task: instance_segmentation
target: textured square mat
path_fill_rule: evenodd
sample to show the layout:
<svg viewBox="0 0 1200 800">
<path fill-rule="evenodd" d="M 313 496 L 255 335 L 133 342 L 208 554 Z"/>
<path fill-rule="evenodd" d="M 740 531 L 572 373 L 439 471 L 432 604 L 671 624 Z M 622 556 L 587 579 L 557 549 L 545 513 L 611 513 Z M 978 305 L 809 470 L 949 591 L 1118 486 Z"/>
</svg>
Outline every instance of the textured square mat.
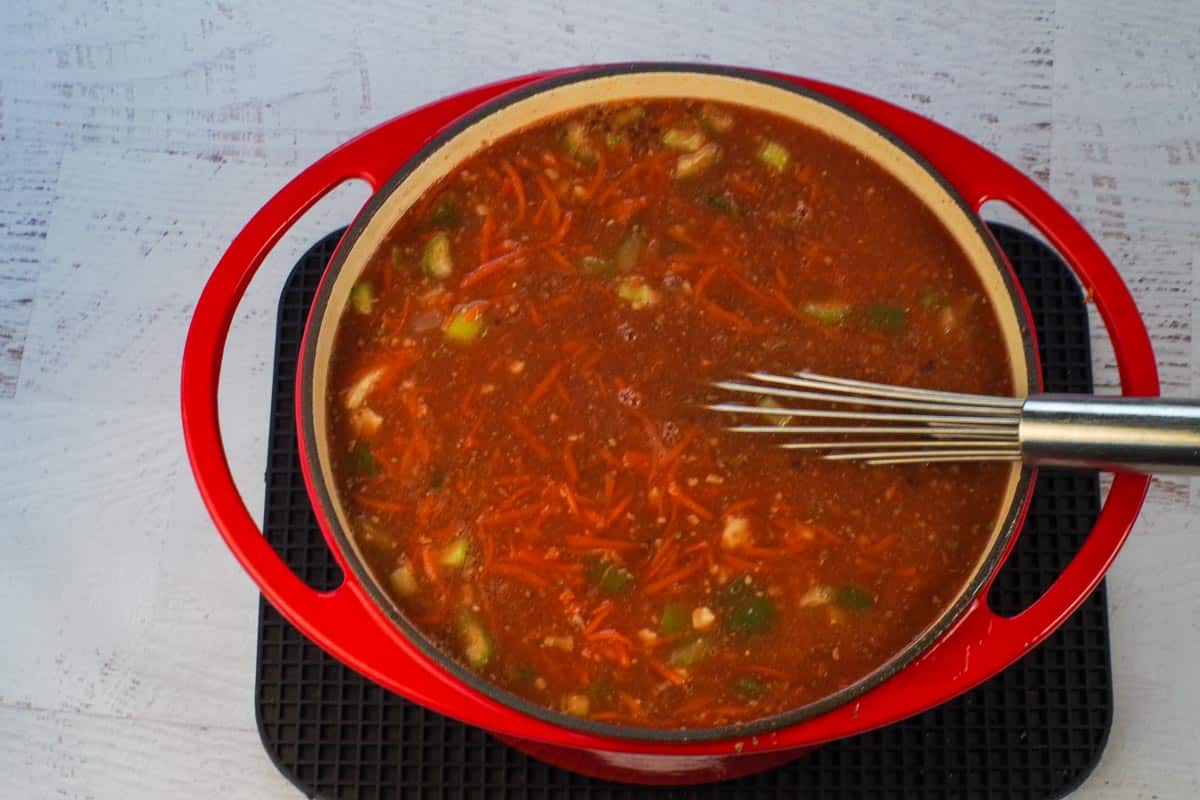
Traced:
<svg viewBox="0 0 1200 800">
<path fill-rule="evenodd" d="M 945 705 L 888 728 L 827 745 L 783 767 L 732 782 L 695 787 L 653 788 L 601 782 L 544 765 L 473 729 L 392 695 L 327 656 L 264 602 L 260 609 L 255 711 L 265 749 L 277 766 L 305 795 L 336 800 L 379 798 L 792 798 L 1054 798 L 1071 791 L 1090 773 L 1104 748 L 1113 716 L 1107 607 L 1103 585 L 1058 632 L 1036 650 L 991 681 Z M 342 579 L 311 513 L 300 470 L 293 412 L 294 378 L 300 341 L 312 295 L 341 231 L 320 240 L 296 265 L 281 295 L 278 316 L 264 530 L 266 537 L 301 578 L 318 589 L 335 587 Z M 1026 607 L 1046 588 L 1075 553 L 1099 511 L 1099 485 L 1096 473 L 1042 470 L 1021 538 L 992 589 L 991 603 L 998 613 L 1012 614 Z M 1080 288 L 1067 268 L 1044 245 L 1012 228 L 992 226 L 1027 292 L 1038 334 L 1047 392 L 1089 392 L 1092 387 L 1088 324 Z"/>
</svg>

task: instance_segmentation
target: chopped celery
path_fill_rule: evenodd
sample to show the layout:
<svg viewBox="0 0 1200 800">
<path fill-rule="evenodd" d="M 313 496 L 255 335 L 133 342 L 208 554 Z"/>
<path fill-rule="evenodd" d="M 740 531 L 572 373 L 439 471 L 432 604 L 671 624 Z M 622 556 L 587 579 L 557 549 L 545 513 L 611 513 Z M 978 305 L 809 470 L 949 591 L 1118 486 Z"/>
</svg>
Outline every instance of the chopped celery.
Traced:
<svg viewBox="0 0 1200 800">
<path fill-rule="evenodd" d="M 854 586 L 846 586 L 837 590 L 834 595 L 834 602 L 843 608 L 854 610 L 865 610 L 871 608 L 875 603 L 874 597 L 870 592 Z"/>
<path fill-rule="evenodd" d="M 739 217 L 742 213 L 741 205 L 729 194 L 710 194 L 700 197 L 701 201 L 706 205 L 723 212 Z"/>
<path fill-rule="evenodd" d="M 699 150 L 705 143 L 706 139 L 700 131 L 691 131 L 679 128 L 671 128 L 664 131 L 661 138 L 664 145 L 672 149 L 690 153 Z"/>
<path fill-rule="evenodd" d="M 610 119 L 610 126 L 615 130 L 620 130 L 644 118 L 646 112 L 644 107 L 639 105 L 634 105 L 615 112 Z"/>
<path fill-rule="evenodd" d="M 715 143 L 709 143 L 691 153 L 685 153 L 679 156 L 674 167 L 673 176 L 676 180 L 686 180 L 699 176 L 716 164 L 720 157 L 720 149 Z"/>
<path fill-rule="evenodd" d="M 423 259 L 423 268 L 426 275 L 439 280 L 443 280 L 449 277 L 453 271 L 453 263 L 451 255 L 449 236 L 443 232 L 437 232 L 429 239 L 425 247 Z"/>
<path fill-rule="evenodd" d="M 619 297 L 630 304 L 634 310 L 638 310 L 655 305 L 661 300 L 660 294 L 646 283 L 643 279 L 637 276 L 631 276 L 618 282 L 617 292 Z"/>
<path fill-rule="evenodd" d="M 614 270 L 612 262 L 608 259 L 599 256 L 591 255 L 586 255 L 581 258 L 577 265 L 578 270 L 587 275 L 597 276 L 611 274 Z"/>
<path fill-rule="evenodd" d="M 837 324 L 843 322 L 850 316 L 851 308 L 849 304 L 836 301 L 828 301 L 824 302 L 808 302 L 801 305 L 801 310 L 811 317 L 825 324 Z"/>
<path fill-rule="evenodd" d="M 564 151 L 572 158 L 584 164 L 593 164 L 597 159 L 598 155 L 589 139 L 587 130 L 584 124 L 578 121 L 572 121 L 566 125 L 562 133 L 561 141 Z"/>
<path fill-rule="evenodd" d="M 700 111 L 700 119 L 703 125 L 709 130 L 716 133 L 724 133 L 731 129 L 735 121 L 733 115 L 723 109 L 711 104 L 705 104 Z"/>
<path fill-rule="evenodd" d="M 454 540 L 442 550 L 440 562 L 443 566 L 455 568 L 461 567 L 465 564 L 469 547 L 468 539 L 464 536 L 460 536 Z"/>
<path fill-rule="evenodd" d="M 778 409 L 783 407 L 779 402 L 772 397 L 768 396 L 759 399 L 756 404 L 759 408 L 765 408 Z M 792 419 L 786 415 L 769 415 L 765 418 L 773 424 L 780 426 L 785 426 L 789 424 Z"/>
<path fill-rule="evenodd" d="M 475 669 L 481 669 L 487 665 L 491 658 L 493 647 L 491 638 L 482 624 L 475 615 L 468 612 L 461 615 L 459 619 L 459 630 L 464 656 L 471 667 Z"/>
<path fill-rule="evenodd" d="M 412 597 L 418 593 L 419 588 L 413 568 L 409 561 L 405 561 L 389 574 L 389 585 L 395 594 L 401 597 Z"/>
<path fill-rule="evenodd" d="M 585 574 L 589 582 L 600 589 L 604 594 L 615 595 L 624 590 L 633 580 L 633 575 L 625 568 L 616 564 L 597 557 L 588 561 L 585 568 Z"/>
<path fill-rule="evenodd" d="M 379 473 L 380 467 L 375 459 L 369 446 L 362 441 L 356 443 L 350 452 L 350 458 L 352 473 L 358 476 L 371 476 Z"/>
<path fill-rule="evenodd" d="M 375 300 L 374 290 L 373 285 L 369 282 L 362 282 L 354 285 L 351 290 L 350 295 L 350 302 L 355 311 L 364 315 L 371 313 Z"/>
<path fill-rule="evenodd" d="M 458 344 L 466 344 L 472 342 L 480 337 L 484 331 L 486 326 L 484 315 L 486 303 L 479 301 L 458 305 L 452 312 L 449 318 L 443 327 L 443 335 L 446 340 Z"/>
<path fill-rule="evenodd" d="M 622 274 L 629 274 L 636 268 L 640 260 L 642 244 L 642 237 L 639 231 L 633 230 L 617 248 L 614 259 L 616 270 Z"/>
<path fill-rule="evenodd" d="M 460 210 L 460 199 L 457 193 L 452 191 L 447 191 L 441 195 L 431 210 L 430 220 L 434 227 L 441 228 L 458 228 L 462 223 L 462 214 Z"/>
<path fill-rule="evenodd" d="M 787 166 L 790 160 L 790 154 L 786 148 L 777 142 L 771 141 L 767 141 L 762 144 L 758 151 L 758 159 L 766 166 L 770 169 L 776 172 L 782 172 Z"/>
<path fill-rule="evenodd" d="M 903 332 L 907 325 L 907 312 L 902 308 L 883 304 L 871 305 L 866 310 L 866 316 L 868 323 L 879 331 L 889 334 L 898 334 Z"/>
<path fill-rule="evenodd" d="M 673 668 L 685 668 L 693 666 L 705 658 L 709 652 L 708 642 L 702 637 L 678 647 L 670 654 L 668 662 Z"/>
<path fill-rule="evenodd" d="M 672 636 L 684 633 L 690 628 L 690 613 L 682 603 L 669 602 L 664 606 L 659 625 L 659 633 L 665 636 Z"/>
</svg>

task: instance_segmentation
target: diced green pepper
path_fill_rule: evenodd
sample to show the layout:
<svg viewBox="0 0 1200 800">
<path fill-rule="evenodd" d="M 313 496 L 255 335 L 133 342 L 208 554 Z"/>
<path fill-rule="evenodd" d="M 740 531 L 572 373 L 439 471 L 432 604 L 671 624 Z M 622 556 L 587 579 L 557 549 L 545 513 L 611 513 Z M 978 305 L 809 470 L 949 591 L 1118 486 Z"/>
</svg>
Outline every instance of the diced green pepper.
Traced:
<svg viewBox="0 0 1200 800">
<path fill-rule="evenodd" d="M 766 166 L 770 169 L 776 172 L 782 172 L 787 166 L 790 160 L 790 154 L 784 146 L 777 142 L 771 141 L 767 141 L 762 144 L 758 151 L 758 159 Z"/>
<path fill-rule="evenodd" d="M 876 304 L 868 307 L 865 311 L 867 320 L 870 325 L 881 332 L 893 335 L 902 333 L 907 326 L 907 313 L 903 308 L 882 304 Z"/>
<path fill-rule="evenodd" d="M 485 315 L 486 303 L 479 301 L 458 305 L 452 312 L 448 320 L 443 327 L 443 336 L 447 341 L 458 344 L 468 344 L 479 338 L 486 328 Z"/>
<path fill-rule="evenodd" d="M 700 199 L 705 205 L 728 214 L 739 216 L 743 213 L 740 205 L 730 194 L 709 194 L 701 197 Z"/>
<path fill-rule="evenodd" d="M 734 692 L 741 698 L 745 700 L 754 700 L 758 699 L 764 695 L 767 688 L 763 681 L 756 677 L 747 676 L 737 679 L 733 684 Z"/>
<path fill-rule="evenodd" d="M 591 701 L 598 705 L 603 705 L 611 702 L 614 698 L 616 694 L 616 688 L 610 678 L 605 675 L 601 675 L 592 680 L 588 687 L 588 695 Z"/>
<path fill-rule="evenodd" d="M 690 153 L 697 151 L 705 144 L 705 136 L 700 131 L 671 128 L 664 131 L 661 138 L 664 145 L 672 149 Z"/>
<path fill-rule="evenodd" d="M 453 263 L 451 254 L 449 236 L 443 232 L 438 232 L 431 237 L 426 244 L 422 263 L 425 274 L 430 277 L 440 280 L 448 278 L 453 273 Z"/>
<path fill-rule="evenodd" d="M 944 307 L 946 303 L 946 297 L 944 293 L 935 289 L 929 289 L 921 292 L 918 296 L 918 301 L 921 306 L 929 311 L 937 311 Z"/>
<path fill-rule="evenodd" d="M 633 230 L 617 248 L 614 260 L 617 272 L 624 274 L 630 274 L 637 266 L 641 258 L 642 237 L 639 231 Z"/>
<path fill-rule="evenodd" d="M 370 282 L 362 282 L 354 285 L 351 290 L 350 295 L 350 301 L 352 306 L 357 313 L 364 315 L 370 314 L 375 301 L 374 288 Z"/>
<path fill-rule="evenodd" d="M 682 634 L 691 629 L 690 612 L 682 603 L 669 602 L 664 606 L 659 625 L 659 633 L 665 636 L 673 636 Z"/>
<path fill-rule="evenodd" d="M 623 140 L 623 137 L 620 133 L 608 132 L 605 135 L 605 144 L 608 149 L 613 150 L 619 148 Z"/>
<path fill-rule="evenodd" d="M 607 275 L 613 273 L 614 269 L 613 263 L 608 259 L 594 255 L 586 255 L 579 259 L 577 266 L 578 270 L 585 275 L 596 276 Z"/>
<path fill-rule="evenodd" d="M 586 126 L 580 121 L 571 121 L 564 127 L 561 138 L 563 148 L 567 155 L 580 162 L 586 164 L 594 164 L 598 157 L 597 153 L 589 139 Z"/>
<path fill-rule="evenodd" d="M 850 610 L 865 610 L 871 608 L 875 601 L 874 596 L 869 592 L 858 587 L 846 586 L 835 591 L 834 600 L 837 605 Z"/>
<path fill-rule="evenodd" d="M 350 451 L 350 458 L 352 473 L 358 476 L 371 476 L 380 473 L 380 467 L 375 459 L 369 446 L 364 442 L 358 441 Z"/>
<path fill-rule="evenodd" d="M 440 563 L 444 566 L 454 568 L 460 568 L 465 564 L 469 548 L 469 542 L 467 536 L 460 536 L 448 544 L 442 551 L 440 559 Z"/>
<path fill-rule="evenodd" d="M 455 191 L 447 191 L 440 196 L 431 211 L 430 220 L 433 226 L 439 228 L 458 228 L 462 223 L 462 214 L 460 208 L 460 197 Z"/>
<path fill-rule="evenodd" d="M 720 157 L 720 148 L 714 143 L 708 143 L 694 152 L 681 154 L 677 159 L 673 172 L 673 177 L 677 180 L 686 180 L 699 176 L 715 165 Z"/>
<path fill-rule="evenodd" d="M 752 591 L 750 579 L 748 575 L 738 575 L 722 588 L 718 596 L 718 600 L 721 604 L 726 606 L 738 603 L 745 598 L 751 595 Z"/>
<path fill-rule="evenodd" d="M 389 574 L 389 585 L 395 594 L 401 597 L 411 597 L 419 593 L 419 588 L 412 565 L 406 560 Z"/>
<path fill-rule="evenodd" d="M 726 623 L 729 629 L 744 633 L 762 633 L 768 631 L 774 624 L 777 617 L 777 612 L 774 602 L 768 597 L 761 595 L 752 595 L 736 603 L 726 615 Z"/>
<path fill-rule="evenodd" d="M 634 310 L 638 310 L 655 305 L 661 300 L 660 293 L 648 285 L 645 280 L 637 276 L 632 276 L 618 281 L 617 292 L 619 297 L 630 304 Z"/>
<path fill-rule="evenodd" d="M 827 301 L 825 302 L 807 302 L 802 304 L 800 308 L 804 313 L 820 322 L 831 325 L 843 322 L 850 317 L 851 306 L 846 303 L 835 301 Z"/>
<path fill-rule="evenodd" d="M 493 650 L 492 640 L 485 628 L 475 615 L 469 612 L 465 612 L 459 618 L 458 624 L 463 654 L 470 666 L 475 669 L 481 669 L 489 663 Z"/>
<path fill-rule="evenodd" d="M 702 637 L 696 639 L 673 650 L 668 659 L 670 666 L 677 668 L 685 668 L 693 666 L 705 658 L 709 652 L 709 646 L 707 641 Z"/>
<path fill-rule="evenodd" d="M 627 588 L 634 578 L 631 572 L 620 565 L 595 557 L 588 561 L 585 568 L 585 574 L 589 582 L 601 590 L 604 594 L 615 595 Z"/>
</svg>

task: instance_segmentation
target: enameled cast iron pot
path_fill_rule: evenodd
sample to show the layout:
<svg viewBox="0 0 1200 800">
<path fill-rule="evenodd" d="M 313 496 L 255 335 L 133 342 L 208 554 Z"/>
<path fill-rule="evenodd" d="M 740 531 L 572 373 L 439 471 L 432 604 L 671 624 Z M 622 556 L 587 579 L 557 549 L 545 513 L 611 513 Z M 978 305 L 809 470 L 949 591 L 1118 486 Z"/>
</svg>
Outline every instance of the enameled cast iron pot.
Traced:
<svg viewBox="0 0 1200 800">
<path fill-rule="evenodd" d="M 773 112 L 825 131 L 854 147 L 896 176 L 941 218 L 979 274 L 1006 340 L 1015 388 L 1022 394 L 1040 388 L 1036 349 L 1025 300 L 1006 261 L 977 215 L 989 199 L 1005 200 L 1036 224 L 1090 290 L 1111 335 L 1125 395 L 1156 395 L 1159 391 L 1150 342 L 1130 295 L 1102 251 L 1073 219 L 1037 186 L 987 151 L 926 119 L 846 89 L 781 75 L 729 68 L 650 64 L 578 69 L 520 78 L 467 92 L 420 109 L 358 136 L 303 172 L 266 204 L 229 247 L 198 302 L 185 347 L 182 388 L 184 433 L 199 488 L 224 538 L 269 601 L 306 635 L 341 661 L 390 690 L 448 716 L 481 727 L 545 761 L 607 779 L 657 783 L 687 783 L 729 778 L 781 764 L 815 745 L 900 720 L 943 702 L 993 676 L 1048 636 L 1091 593 L 1120 547 L 1142 503 L 1148 478 L 1117 475 L 1097 524 L 1078 554 L 1042 597 L 1017 617 L 998 617 L 986 604 L 987 589 L 1020 530 L 1035 478 L 1031 469 L 1012 467 L 1005 506 L 983 557 L 947 612 L 901 653 L 861 681 L 818 703 L 744 725 L 702 730 L 670 731 L 623 728 L 567 716 L 508 694 L 446 656 L 405 619 L 369 574 L 351 536 L 331 476 L 325 398 L 333 337 L 353 284 L 388 231 L 427 187 L 486 144 L 545 117 L 597 102 L 650 97 L 687 97 L 735 103 Z M 297 417 L 306 486 L 322 530 L 346 577 L 338 589 L 318 593 L 301 582 L 266 543 L 237 493 L 222 449 L 216 402 L 221 353 L 237 302 L 268 250 L 302 213 L 335 185 L 352 178 L 366 179 L 376 191 L 346 233 L 323 277 L 308 321 L 297 378 Z"/>
</svg>

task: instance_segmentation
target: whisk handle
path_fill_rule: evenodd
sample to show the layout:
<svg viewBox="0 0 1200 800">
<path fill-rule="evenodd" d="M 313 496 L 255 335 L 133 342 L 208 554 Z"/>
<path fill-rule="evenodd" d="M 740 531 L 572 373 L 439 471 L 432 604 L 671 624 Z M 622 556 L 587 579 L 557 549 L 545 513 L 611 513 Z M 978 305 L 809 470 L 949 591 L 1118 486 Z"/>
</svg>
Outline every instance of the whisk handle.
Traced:
<svg viewBox="0 0 1200 800">
<path fill-rule="evenodd" d="M 1105 397 L 1045 394 L 1030 397 L 1023 403 L 1019 431 L 1023 461 L 1040 465 L 1088 467 L 1115 472 L 1135 472 L 1151 474 L 1200 474 L 1200 400 L 1172 400 L 1153 397 Z"/>
</svg>

